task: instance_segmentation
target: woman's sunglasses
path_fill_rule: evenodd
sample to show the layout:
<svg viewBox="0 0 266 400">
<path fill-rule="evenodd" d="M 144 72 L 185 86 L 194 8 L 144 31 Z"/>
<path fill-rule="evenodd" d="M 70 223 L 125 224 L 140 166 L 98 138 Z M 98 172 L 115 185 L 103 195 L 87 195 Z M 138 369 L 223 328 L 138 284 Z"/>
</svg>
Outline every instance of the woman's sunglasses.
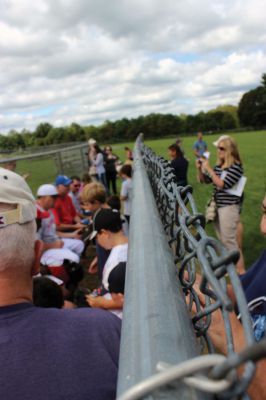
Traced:
<svg viewBox="0 0 266 400">
<path fill-rule="evenodd" d="M 223 151 L 225 151 L 225 148 L 224 147 L 218 146 L 218 150 Z"/>
</svg>

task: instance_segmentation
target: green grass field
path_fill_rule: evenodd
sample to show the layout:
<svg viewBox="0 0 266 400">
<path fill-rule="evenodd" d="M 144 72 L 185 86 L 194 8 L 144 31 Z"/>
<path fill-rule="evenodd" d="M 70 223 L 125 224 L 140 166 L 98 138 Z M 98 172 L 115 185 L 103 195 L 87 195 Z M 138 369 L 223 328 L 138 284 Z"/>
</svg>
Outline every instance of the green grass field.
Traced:
<svg viewBox="0 0 266 400">
<path fill-rule="evenodd" d="M 261 204 L 266 188 L 266 131 L 259 132 L 249 132 L 232 134 L 238 143 L 243 163 L 245 174 L 248 178 L 245 190 L 245 198 L 241 218 L 245 228 L 244 237 L 244 247 L 243 247 L 246 264 L 249 267 L 265 247 L 265 238 L 260 234 L 259 225 L 261 214 Z M 32 161 L 22 161 L 18 163 L 18 173 L 24 173 L 30 171 L 31 177 L 28 181 L 34 193 L 39 185 L 45 183 L 52 182 L 57 174 L 53 159 L 43 159 Z M 184 137 L 182 143 L 186 156 L 190 160 L 189 173 L 189 184 L 191 184 L 194 190 L 193 194 L 199 211 L 204 213 L 205 205 L 211 194 L 212 190 L 212 185 L 202 185 L 196 182 L 196 175 L 194 159 L 192 147 L 196 137 Z M 158 154 L 167 158 L 167 149 L 170 144 L 174 142 L 174 139 L 169 138 L 165 139 L 155 140 L 144 142 Z M 212 143 L 219 135 L 204 136 L 204 138 L 208 144 L 208 148 L 211 153 L 210 162 L 212 166 L 216 163 L 216 150 Z M 114 153 L 124 160 L 124 146 L 127 145 L 133 149 L 134 143 L 124 143 L 113 145 Z M 207 230 L 209 234 L 214 235 L 212 227 L 208 225 Z"/>
</svg>

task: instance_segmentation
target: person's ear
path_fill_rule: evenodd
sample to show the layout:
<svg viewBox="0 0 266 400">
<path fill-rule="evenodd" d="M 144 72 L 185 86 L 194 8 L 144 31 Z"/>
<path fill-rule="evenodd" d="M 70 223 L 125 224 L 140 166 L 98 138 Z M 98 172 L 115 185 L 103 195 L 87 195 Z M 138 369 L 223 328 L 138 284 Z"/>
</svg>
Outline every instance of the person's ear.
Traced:
<svg viewBox="0 0 266 400">
<path fill-rule="evenodd" d="M 40 270 L 40 259 L 43 252 L 43 242 L 39 240 L 36 240 L 35 242 L 35 246 L 34 250 L 35 252 L 35 256 L 31 271 L 31 275 L 33 276 L 38 274 Z"/>
<path fill-rule="evenodd" d="M 103 235 L 108 236 L 109 232 L 108 230 L 104 229 L 102 229 L 101 232 L 101 234 L 105 234 Z"/>
</svg>

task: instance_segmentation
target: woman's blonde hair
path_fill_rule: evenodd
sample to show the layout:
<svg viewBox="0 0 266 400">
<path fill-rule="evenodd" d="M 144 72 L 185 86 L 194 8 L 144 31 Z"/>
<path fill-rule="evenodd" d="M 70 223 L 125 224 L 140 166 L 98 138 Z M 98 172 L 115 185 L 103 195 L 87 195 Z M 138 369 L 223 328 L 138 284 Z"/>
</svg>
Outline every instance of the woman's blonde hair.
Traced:
<svg viewBox="0 0 266 400">
<path fill-rule="evenodd" d="M 235 163 L 242 164 L 242 163 L 237 145 L 235 141 L 232 137 L 227 137 L 229 138 L 222 139 L 219 143 L 217 147 L 221 147 L 220 146 L 225 148 L 225 152 L 224 159 L 222 162 L 220 157 L 217 158 L 217 164 L 221 166 L 222 164 L 224 168 L 228 168 L 233 164 Z"/>
</svg>

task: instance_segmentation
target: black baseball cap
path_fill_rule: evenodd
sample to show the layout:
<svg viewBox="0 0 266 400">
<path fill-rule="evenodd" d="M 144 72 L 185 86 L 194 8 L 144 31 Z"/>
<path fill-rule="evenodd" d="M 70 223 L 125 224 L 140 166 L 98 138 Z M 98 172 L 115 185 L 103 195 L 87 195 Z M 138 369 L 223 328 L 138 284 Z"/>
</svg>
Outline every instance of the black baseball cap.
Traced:
<svg viewBox="0 0 266 400">
<path fill-rule="evenodd" d="M 93 230 L 90 236 L 90 240 L 91 240 L 103 229 L 110 231 L 114 233 L 118 232 L 122 229 L 122 225 L 123 221 L 121 218 L 119 211 L 107 208 L 102 208 L 98 210 L 97 210 L 93 218 Z"/>
</svg>

